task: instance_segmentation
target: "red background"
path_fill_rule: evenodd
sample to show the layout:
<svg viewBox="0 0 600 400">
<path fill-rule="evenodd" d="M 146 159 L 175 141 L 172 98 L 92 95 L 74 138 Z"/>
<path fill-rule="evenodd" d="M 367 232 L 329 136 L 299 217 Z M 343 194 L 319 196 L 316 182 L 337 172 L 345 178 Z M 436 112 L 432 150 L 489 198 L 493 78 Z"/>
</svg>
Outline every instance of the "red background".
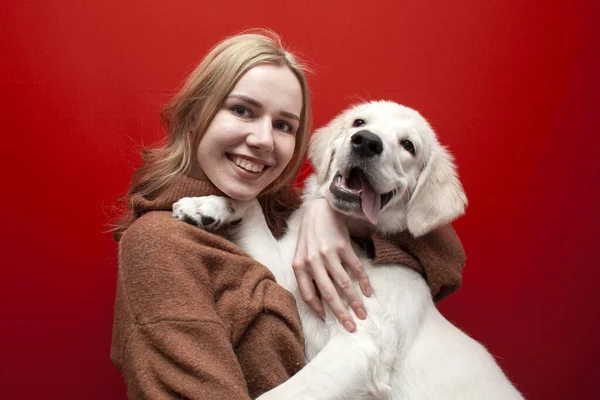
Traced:
<svg viewBox="0 0 600 400">
<path fill-rule="evenodd" d="M 2 277 L 0 281 L 0 398 L 125 399 L 124 388 L 118 370 L 108 361 L 117 263 L 115 245 L 105 231 L 117 196 L 124 191 L 137 160 L 133 146 L 152 143 L 161 136 L 157 112 L 211 45 L 221 38 L 251 27 L 271 27 L 314 65 L 315 73 L 311 78 L 316 127 L 326 122 L 355 99 L 392 99 L 422 111 L 455 155 L 470 202 L 467 214 L 455 224 L 468 254 L 462 289 L 439 305 L 447 317 L 487 346 L 528 399 L 599 399 L 599 273 L 596 247 L 600 203 L 597 116 L 600 2 L 564 1 L 549 6 L 547 0 L 389 1 L 218 2 L 82 0 L 38 1 L 3 1 L 0 16 L 0 82 L 3 149 L 2 234 Z"/>
</svg>

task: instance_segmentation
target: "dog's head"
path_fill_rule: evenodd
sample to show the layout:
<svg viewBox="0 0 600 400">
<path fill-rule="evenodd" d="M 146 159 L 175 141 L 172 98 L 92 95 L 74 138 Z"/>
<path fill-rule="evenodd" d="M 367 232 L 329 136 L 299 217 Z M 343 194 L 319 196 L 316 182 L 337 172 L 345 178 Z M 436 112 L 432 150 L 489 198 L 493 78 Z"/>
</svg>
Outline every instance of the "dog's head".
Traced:
<svg viewBox="0 0 600 400">
<path fill-rule="evenodd" d="M 382 232 L 395 232 L 407 229 L 415 236 L 420 236 L 441 225 L 451 221 L 464 213 L 467 200 L 456 172 L 452 157 L 439 143 L 434 132 L 426 120 L 417 111 L 392 102 L 378 101 L 358 105 L 345 111 L 326 126 L 316 131 L 311 139 L 309 157 L 315 169 L 316 177 L 312 182 L 319 195 L 326 197 L 332 206 L 346 214 L 369 222 Z"/>
</svg>

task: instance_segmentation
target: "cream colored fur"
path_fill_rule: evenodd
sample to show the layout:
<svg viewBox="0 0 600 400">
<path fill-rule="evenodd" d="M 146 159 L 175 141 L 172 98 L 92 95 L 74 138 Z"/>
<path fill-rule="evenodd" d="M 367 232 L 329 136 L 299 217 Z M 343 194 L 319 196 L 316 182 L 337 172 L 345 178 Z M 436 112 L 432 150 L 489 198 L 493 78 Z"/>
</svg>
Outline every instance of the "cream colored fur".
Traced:
<svg viewBox="0 0 600 400">
<path fill-rule="evenodd" d="M 349 334 L 337 321 L 328 308 L 324 321 L 314 315 L 300 297 L 291 266 L 303 207 L 290 218 L 288 233 L 279 241 L 275 240 L 268 229 L 260 207 L 256 201 L 244 203 L 216 196 L 185 198 L 174 205 L 174 216 L 179 219 L 194 218 L 200 225 L 202 215 L 212 217 L 216 226 L 241 218 L 243 222 L 230 229 L 234 241 L 256 259 L 270 268 L 278 282 L 295 294 L 306 340 L 307 366 L 286 382 L 261 396 L 260 400 L 306 399 L 323 400 L 329 399 L 480 400 L 507 400 L 523 399 L 484 347 L 447 321 L 436 309 L 424 278 L 410 268 L 400 265 L 372 266 L 360 249 L 355 247 L 368 273 L 375 294 L 363 299 L 368 312 L 367 320 L 357 320 L 357 331 Z M 417 237 L 463 214 L 467 201 L 450 155 L 439 143 L 431 127 L 418 112 L 391 102 L 370 102 L 347 110 L 313 135 L 309 156 L 315 168 L 315 174 L 307 181 L 304 200 L 326 197 L 331 204 L 368 229 L 389 233 L 407 229 Z M 367 181 L 376 193 L 394 193 L 393 198 L 380 209 L 376 225 L 369 222 L 361 210 L 361 201 L 343 201 L 336 194 L 349 192 L 345 188 L 333 190 L 338 172 L 348 180 L 354 167 L 361 170 L 361 182 Z M 381 142 L 381 153 L 367 158 L 358 157 L 352 138 L 360 131 L 375 135 Z M 402 145 L 408 139 L 415 147 L 414 155 Z M 359 127 L 357 119 L 366 123 Z"/>
</svg>

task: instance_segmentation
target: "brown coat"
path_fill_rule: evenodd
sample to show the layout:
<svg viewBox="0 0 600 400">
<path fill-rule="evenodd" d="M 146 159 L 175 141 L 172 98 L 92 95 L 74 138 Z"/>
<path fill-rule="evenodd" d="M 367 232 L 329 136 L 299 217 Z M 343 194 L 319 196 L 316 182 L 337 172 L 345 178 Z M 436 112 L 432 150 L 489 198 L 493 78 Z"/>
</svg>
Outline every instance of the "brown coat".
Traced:
<svg viewBox="0 0 600 400">
<path fill-rule="evenodd" d="M 252 259 L 221 235 L 211 233 L 172 219 L 170 210 L 173 202 L 183 197 L 218 194 L 218 190 L 209 183 L 182 177 L 155 199 L 133 198 L 133 207 L 140 216 L 124 233 L 119 243 L 119 266 L 111 358 L 123 373 L 130 399 L 191 399 L 232 400 L 253 398 L 285 381 L 304 365 L 303 338 L 293 296 L 275 282 L 267 268 Z M 446 295 L 460 286 L 460 272 L 464 263 L 462 248 L 453 230 L 448 227 L 442 236 L 432 241 L 407 237 L 374 238 L 376 262 L 401 261 L 413 266 L 427 276 L 434 295 Z"/>
</svg>

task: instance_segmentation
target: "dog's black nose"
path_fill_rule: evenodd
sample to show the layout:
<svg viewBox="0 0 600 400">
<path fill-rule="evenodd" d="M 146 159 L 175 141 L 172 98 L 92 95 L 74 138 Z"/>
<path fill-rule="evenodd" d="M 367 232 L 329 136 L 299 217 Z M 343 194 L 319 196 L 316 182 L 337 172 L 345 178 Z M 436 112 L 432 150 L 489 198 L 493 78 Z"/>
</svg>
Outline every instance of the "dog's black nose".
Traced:
<svg viewBox="0 0 600 400">
<path fill-rule="evenodd" d="M 383 144 L 381 140 L 378 136 L 367 130 L 362 130 L 352 135 L 351 139 L 352 147 L 353 151 L 363 157 L 373 157 L 382 153 L 383 149 Z"/>
</svg>

